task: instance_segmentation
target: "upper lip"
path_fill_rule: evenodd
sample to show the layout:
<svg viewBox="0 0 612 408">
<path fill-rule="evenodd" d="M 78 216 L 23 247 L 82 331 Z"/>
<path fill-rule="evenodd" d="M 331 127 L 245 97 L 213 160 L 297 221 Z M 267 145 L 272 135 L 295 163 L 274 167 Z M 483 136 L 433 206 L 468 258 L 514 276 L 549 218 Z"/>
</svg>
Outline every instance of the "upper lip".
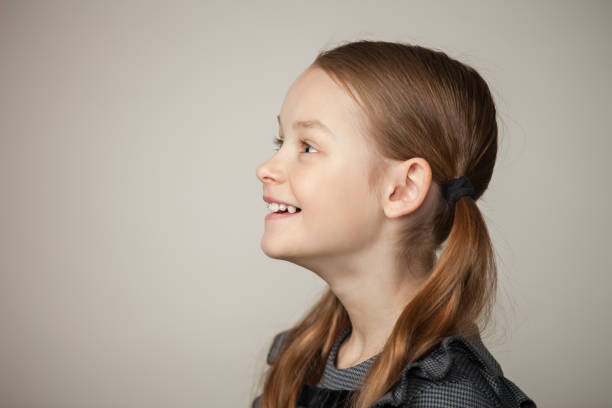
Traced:
<svg viewBox="0 0 612 408">
<path fill-rule="evenodd" d="M 279 200 L 270 196 L 264 195 L 263 198 L 264 201 L 270 203 L 284 204 L 288 206 L 292 206 L 296 208 L 301 208 L 297 206 L 296 205 Z"/>
</svg>

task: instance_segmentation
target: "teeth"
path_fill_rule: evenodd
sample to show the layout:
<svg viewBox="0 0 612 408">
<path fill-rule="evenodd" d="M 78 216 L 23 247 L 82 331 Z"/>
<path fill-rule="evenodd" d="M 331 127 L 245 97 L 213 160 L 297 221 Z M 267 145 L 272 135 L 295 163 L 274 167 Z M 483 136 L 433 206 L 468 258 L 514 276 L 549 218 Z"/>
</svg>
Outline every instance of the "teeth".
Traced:
<svg viewBox="0 0 612 408">
<path fill-rule="evenodd" d="M 275 212 L 287 210 L 290 213 L 295 213 L 297 210 L 297 208 L 291 205 L 287 206 L 284 204 L 273 203 L 269 203 L 268 202 L 267 207 L 271 212 Z"/>
</svg>

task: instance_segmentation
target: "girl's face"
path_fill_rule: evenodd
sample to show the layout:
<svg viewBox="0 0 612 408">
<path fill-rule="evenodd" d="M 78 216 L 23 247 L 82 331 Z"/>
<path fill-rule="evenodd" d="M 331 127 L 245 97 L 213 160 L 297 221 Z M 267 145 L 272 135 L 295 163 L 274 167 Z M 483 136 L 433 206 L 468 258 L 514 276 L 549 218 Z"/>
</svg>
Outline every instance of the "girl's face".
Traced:
<svg viewBox="0 0 612 408">
<path fill-rule="evenodd" d="M 363 117 L 356 102 L 320 68 L 309 67 L 291 86 L 283 103 L 279 118 L 279 135 L 281 145 L 274 155 L 256 169 L 257 177 L 263 182 L 263 195 L 271 197 L 275 201 L 286 202 L 301 208 L 301 212 L 282 218 L 264 220 L 265 228 L 261 243 L 262 250 L 270 257 L 289 260 L 307 267 L 323 266 L 332 259 L 336 261 L 365 250 L 375 242 L 384 214 L 374 193 L 368 189 L 369 166 L 376 159 L 361 130 Z"/>
</svg>

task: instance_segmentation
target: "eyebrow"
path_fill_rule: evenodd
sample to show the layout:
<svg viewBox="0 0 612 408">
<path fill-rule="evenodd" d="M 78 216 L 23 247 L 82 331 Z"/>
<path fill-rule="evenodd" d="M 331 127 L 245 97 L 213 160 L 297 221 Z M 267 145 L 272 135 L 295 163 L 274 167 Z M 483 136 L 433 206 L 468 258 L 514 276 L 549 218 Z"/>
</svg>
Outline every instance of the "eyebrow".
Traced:
<svg viewBox="0 0 612 408">
<path fill-rule="evenodd" d="M 293 129 L 305 128 L 308 129 L 320 129 L 333 136 L 334 136 L 333 132 L 323 123 L 316 119 L 309 119 L 307 120 L 299 120 L 294 122 L 292 126 Z M 277 120 L 282 129 L 281 119 L 280 121 L 280 115 L 277 115 Z"/>
</svg>

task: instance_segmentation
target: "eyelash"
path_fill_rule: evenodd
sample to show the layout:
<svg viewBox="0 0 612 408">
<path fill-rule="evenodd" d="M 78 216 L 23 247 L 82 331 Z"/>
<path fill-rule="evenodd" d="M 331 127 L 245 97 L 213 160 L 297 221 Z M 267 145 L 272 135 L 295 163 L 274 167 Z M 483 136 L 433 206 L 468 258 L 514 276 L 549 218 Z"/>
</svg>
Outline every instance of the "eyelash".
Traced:
<svg viewBox="0 0 612 408">
<path fill-rule="evenodd" d="M 278 151 L 282 145 L 283 144 L 283 140 L 277 137 L 274 137 L 273 139 L 273 143 L 278 147 L 273 149 L 274 151 Z M 302 140 L 300 140 L 301 143 L 309 147 L 314 147 Z M 304 153 L 306 152 L 301 152 Z"/>
</svg>

